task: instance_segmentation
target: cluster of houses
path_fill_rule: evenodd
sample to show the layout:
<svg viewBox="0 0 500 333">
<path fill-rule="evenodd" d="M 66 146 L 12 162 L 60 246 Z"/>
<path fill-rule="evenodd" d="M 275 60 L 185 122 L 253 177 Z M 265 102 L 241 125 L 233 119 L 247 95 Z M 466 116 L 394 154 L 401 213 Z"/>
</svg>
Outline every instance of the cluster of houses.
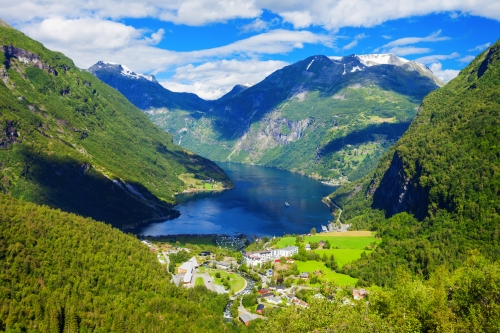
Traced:
<svg viewBox="0 0 500 333">
<path fill-rule="evenodd" d="M 283 302 L 287 305 L 291 305 L 293 304 L 302 307 L 308 307 L 307 303 L 297 298 L 294 293 L 292 288 L 288 288 L 282 285 L 272 286 L 271 287 L 262 289 L 258 291 L 259 296 L 258 296 L 261 300 L 271 304 L 279 305 L 283 304 Z"/>
<path fill-rule="evenodd" d="M 284 248 L 278 249 L 270 249 L 262 251 L 250 252 L 245 253 L 243 257 L 243 262 L 248 266 L 253 267 L 258 266 L 270 261 L 283 257 L 290 257 L 298 253 L 298 246 L 289 246 Z"/>
</svg>

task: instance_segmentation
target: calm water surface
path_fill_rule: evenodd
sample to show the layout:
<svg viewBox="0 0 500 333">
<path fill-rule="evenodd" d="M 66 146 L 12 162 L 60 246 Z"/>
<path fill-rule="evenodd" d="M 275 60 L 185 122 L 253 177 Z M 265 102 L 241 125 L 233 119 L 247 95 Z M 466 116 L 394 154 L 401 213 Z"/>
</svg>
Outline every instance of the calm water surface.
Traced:
<svg viewBox="0 0 500 333">
<path fill-rule="evenodd" d="M 257 166 L 232 163 L 218 163 L 237 186 L 233 189 L 216 193 L 209 193 L 182 194 L 177 196 L 179 203 L 175 208 L 180 211 L 181 215 L 178 219 L 147 225 L 135 232 L 141 235 L 196 234 L 210 234 L 214 233 L 232 235 L 241 233 L 250 237 L 257 234 L 257 237 L 309 232 L 313 226 L 320 231 L 321 225 L 326 225 L 332 216 L 327 206 L 321 202 L 321 198 L 334 191 L 334 187 L 324 185 L 319 182 L 307 177 L 285 171 Z M 285 207 L 285 200 L 289 203 L 291 207 Z"/>
</svg>

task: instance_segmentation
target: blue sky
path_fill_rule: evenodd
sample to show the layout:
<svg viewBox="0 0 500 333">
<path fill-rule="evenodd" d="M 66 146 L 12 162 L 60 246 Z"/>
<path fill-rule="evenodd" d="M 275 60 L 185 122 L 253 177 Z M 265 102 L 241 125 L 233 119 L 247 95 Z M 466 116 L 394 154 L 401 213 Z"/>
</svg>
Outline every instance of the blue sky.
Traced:
<svg viewBox="0 0 500 333">
<path fill-rule="evenodd" d="M 318 0 L 312 1 L 286 0 L 148 0 L 139 2 L 131 0 L 101 0 L 97 2 L 88 0 L 20 0 L 3 3 L 0 17 L 29 36 L 42 42 L 50 49 L 61 51 L 73 59 L 79 68 L 87 68 L 99 60 L 121 63 L 136 72 L 154 74 L 163 85 L 171 90 L 193 92 L 207 99 L 219 98 L 236 84 L 257 83 L 275 70 L 313 55 L 339 56 L 353 54 L 392 53 L 410 60 L 422 61 L 438 76 L 446 81 L 450 80 L 477 55 L 500 38 L 500 0 L 419 0 L 393 1 L 371 0 Z"/>
</svg>

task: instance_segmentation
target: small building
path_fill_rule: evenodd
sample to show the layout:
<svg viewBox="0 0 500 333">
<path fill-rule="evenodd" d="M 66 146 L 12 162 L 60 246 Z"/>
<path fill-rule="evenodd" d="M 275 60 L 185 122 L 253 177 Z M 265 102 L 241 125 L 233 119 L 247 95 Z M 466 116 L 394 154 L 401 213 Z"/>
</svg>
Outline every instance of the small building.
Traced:
<svg viewBox="0 0 500 333">
<path fill-rule="evenodd" d="M 309 278 L 309 274 L 311 273 L 308 272 L 304 272 L 300 274 L 300 278 L 305 279 Z"/>
<path fill-rule="evenodd" d="M 353 290 L 352 294 L 354 299 L 357 300 L 363 299 L 368 293 L 365 289 L 361 288 L 362 289 L 353 289 Z"/>
<path fill-rule="evenodd" d="M 281 298 L 273 296 L 269 296 L 271 297 L 266 297 L 267 302 L 278 305 L 279 304 L 281 304 Z"/>
<path fill-rule="evenodd" d="M 323 248 L 325 244 L 325 243 L 322 239 L 318 244 L 319 247 Z"/>
<path fill-rule="evenodd" d="M 308 251 L 312 250 L 311 249 L 311 246 L 308 242 L 305 246 L 305 250 Z"/>
<path fill-rule="evenodd" d="M 261 295 L 262 295 L 266 294 L 270 292 L 270 289 L 268 288 L 264 288 L 260 290 L 257 292 Z"/>
<path fill-rule="evenodd" d="M 262 314 L 265 307 L 264 304 L 258 304 L 256 311 L 256 313 L 261 314 Z"/>
<path fill-rule="evenodd" d="M 189 272 L 186 272 L 183 278 L 183 283 L 184 285 L 189 284 L 191 283 L 192 279 L 193 276 L 192 271 L 187 271 Z"/>
<path fill-rule="evenodd" d="M 181 266 L 179 266 L 177 270 L 178 274 L 183 274 L 189 272 L 187 271 L 192 272 L 193 268 L 193 263 L 189 261 L 181 264 Z"/>
<path fill-rule="evenodd" d="M 202 251 L 204 252 L 200 252 L 199 255 L 200 256 L 207 257 L 205 256 L 210 256 L 211 254 L 211 252 L 207 251 Z"/>
<path fill-rule="evenodd" d="M 199 265 L 195 256 L 194 256 L 187 262 L 191 262 L 192 264 L 192 268 L 195 269 L 199 267 Z"/>
<path fill-rule="evenodd" d="M 251 320 L 252 322 L 252 318 L 246 313 L 241 313 L 239 316 L 239 320 L 244 324 L 246 325 L 244 326 L 248 326 L 250 322 Z"/>
<path fill-rule="evenodd" d="M 229 263 L 223 262 L 217 262 L 216 265 L 216 267 L 220 269 L 227 270 L 229 269 L 231 265 Z"/>
<path fill-rule="evenodd" d="M 268 269 L 266 273 L 267 274 L 265 275 L 269 277 L 273 275 L 273 270 L 272 269 Z"/>
</svg>

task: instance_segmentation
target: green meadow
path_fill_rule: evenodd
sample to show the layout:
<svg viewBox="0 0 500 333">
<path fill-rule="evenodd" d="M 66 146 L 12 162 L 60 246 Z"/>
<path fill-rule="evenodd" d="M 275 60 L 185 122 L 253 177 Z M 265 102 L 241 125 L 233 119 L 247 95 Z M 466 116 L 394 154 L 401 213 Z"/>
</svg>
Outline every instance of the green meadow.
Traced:
<svg viewBox="0 0 500 333">
<path fill-rule="evenodd" d="M 357 283 L 357 279 L 344 274 L 337 273 L 327 268 L 323 262 L 315 261 L 306 261 L 308 262 L 295 261 L 296 266 L 300 272 L 308 272 L 311 274 L 316 271 L 321 270 L 323 273 L 321 279 L 331 282 L 333 282 L 338 285 L 348 285 L 353 286 Z"/>
<path fill-rule="evenodd" d="M 304 237 L 304 243 L 319 242 L 328 240 L 332 248 L 347 249 L 356 249 L 363 250 L 367 246 L 374 242 L 378 244 L 382 239 L 378 239 L 373 236 L 336 236 L 317 234 L 319 235 L 307 236 Z M 279 248 L 295 245 L 295 241 L 296 237 L 291 236 L 287 237 L 283 237 L 277 242 L 276 247 Z"/>
</svg>

